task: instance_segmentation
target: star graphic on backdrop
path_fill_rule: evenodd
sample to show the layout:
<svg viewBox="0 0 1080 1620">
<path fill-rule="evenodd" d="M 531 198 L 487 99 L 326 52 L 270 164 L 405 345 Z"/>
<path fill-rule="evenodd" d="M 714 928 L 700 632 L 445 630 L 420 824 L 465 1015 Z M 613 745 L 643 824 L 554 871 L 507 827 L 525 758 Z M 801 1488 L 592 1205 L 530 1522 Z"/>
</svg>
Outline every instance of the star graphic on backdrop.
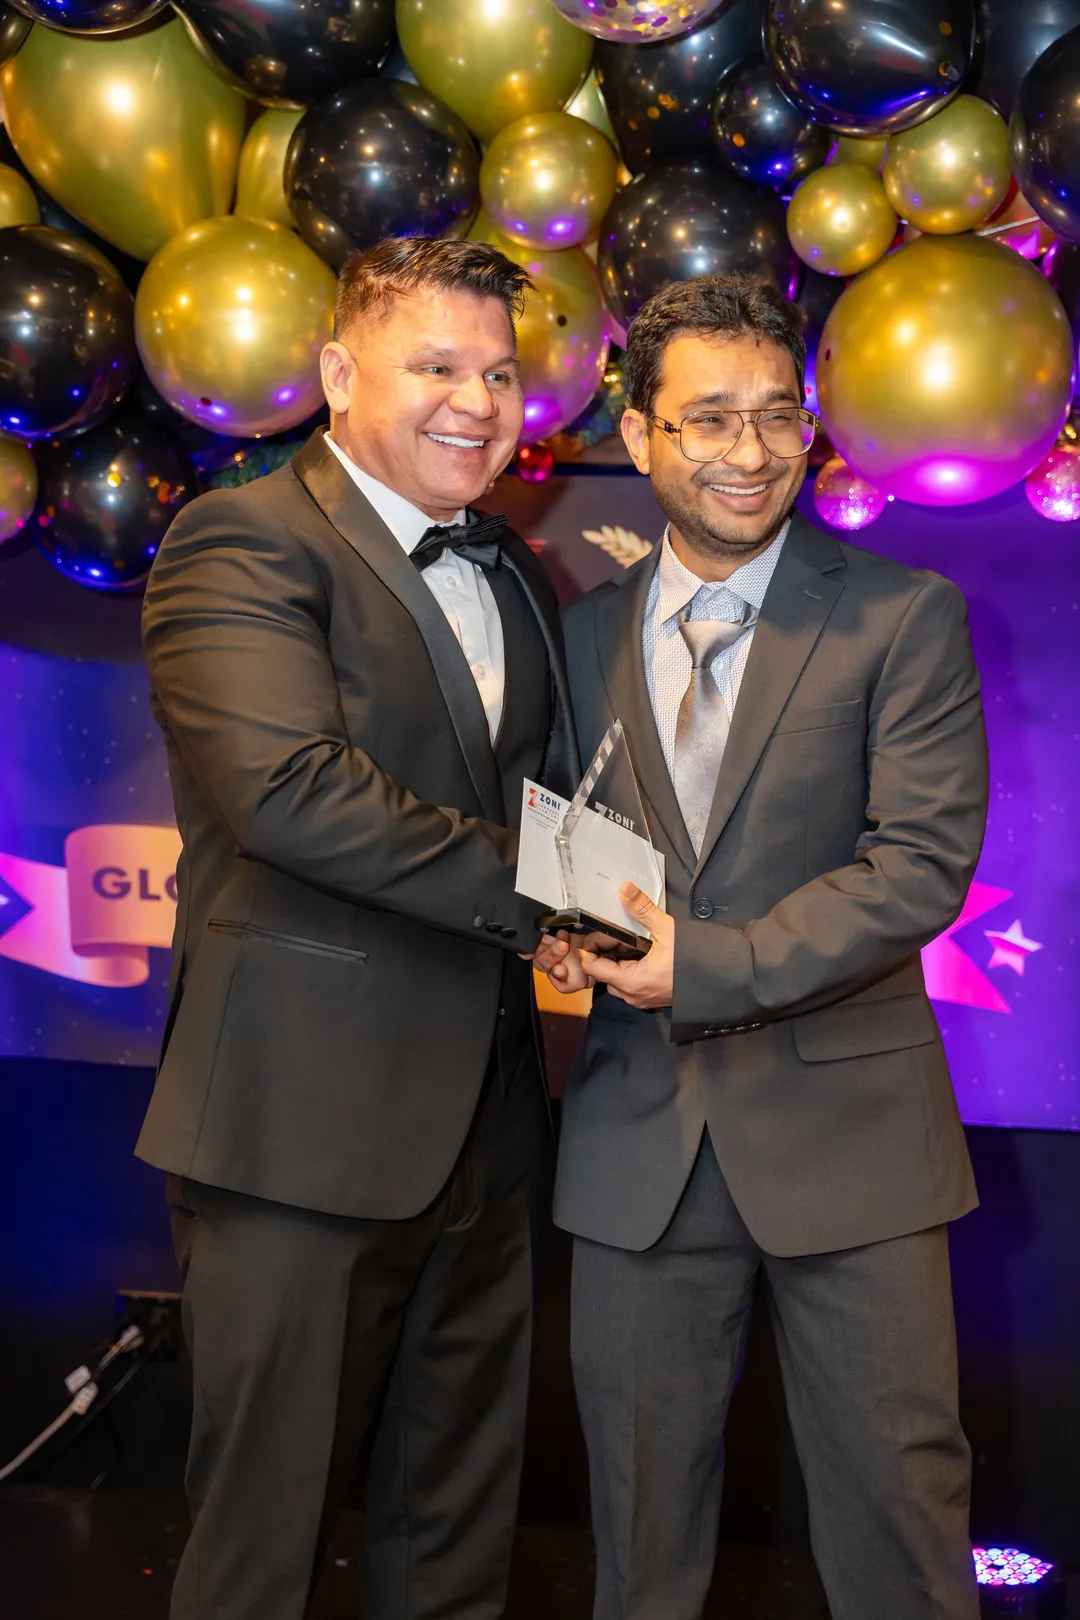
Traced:
<svg viewBox="0 0 1080 1620">
<path fill-rule="evenodd" d="M 992 886 L 976 880 L 972 884 L 960 916 L 939 936 L 924 948 L 922 955 L 927 991 L 931 999 L 1007 1014 L 1011 1013 L 1011 1007 L 993 983 L 951 936 L 986 912 L 1012 898 L 1012 891 Z"/>
<path fill-rule="evenodd" d="M 1024 975 L 1025 963 L 1028 956 L 1042 949 L 1041 944 L 1025 937 L 1021 922 L 1018 918 L 1006 931 L 984 930 L 985 936 L 995 946 L 988 967 L 1009 966 L 1020 976 Z"/>
<path fill-rule="evenodd" d="M 32 910 L 28 902 L 0 874 L 0 938 L 9 931 Z"/>
</svg>

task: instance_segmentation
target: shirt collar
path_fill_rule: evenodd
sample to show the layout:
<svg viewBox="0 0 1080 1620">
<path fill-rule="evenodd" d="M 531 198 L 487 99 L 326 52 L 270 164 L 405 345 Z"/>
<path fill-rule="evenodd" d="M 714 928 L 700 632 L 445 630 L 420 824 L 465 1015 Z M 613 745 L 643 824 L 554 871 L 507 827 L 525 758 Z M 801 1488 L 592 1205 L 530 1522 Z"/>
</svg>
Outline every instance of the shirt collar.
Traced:
<svg viewBox="0 0 1080 1620">
<path fill-rule="evenodd" d="M 433 526 L 433 520 L 411 502 L 360 468 L 326 432 L 324 436 L 329 447 L 407 554 L 413 551 L 429 528 Z M 462 508 L 455 515 L 452 521 L 458 524 L 466 520 L 467 512 Z"/>
<path fill-rule="evenodd" d="M 670 544 L 669 531 L 665 528 L 657 571 L 658 589 L 657 606 L 660 625 L 683 611 L 706 582 L 687 568 L 675 554 Z M 790 526 L 790 517 L 766 550 L 739 567 L 723 582 L 717 582 L 715 588 L 726 588 L 760 612 L 770 582 Z"/>
</svg>

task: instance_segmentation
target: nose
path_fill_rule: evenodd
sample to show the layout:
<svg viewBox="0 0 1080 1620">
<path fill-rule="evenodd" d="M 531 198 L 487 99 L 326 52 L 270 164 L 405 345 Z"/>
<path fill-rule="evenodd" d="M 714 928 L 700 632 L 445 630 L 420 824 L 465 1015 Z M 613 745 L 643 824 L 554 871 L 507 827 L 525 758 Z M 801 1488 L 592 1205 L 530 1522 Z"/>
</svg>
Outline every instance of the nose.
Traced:
<svg viewBox="0 0 1080 1620">
<path fill-rule="evenodd" d="M 451 409 L 477 419 L 487 419 L 495 414 L 497 407 L 485 380 L 483 374 L 475 374 L 456 386 L 448 401 Z"/>
<path fill-rule="evenodd" d="M 727 465 L 737 467 L 750 473 L 760 472 L 773 459 L 761 440 L 755 421 L 751 420 L 745 422 L 736 442 L 722 459 Z"/>
</svg>

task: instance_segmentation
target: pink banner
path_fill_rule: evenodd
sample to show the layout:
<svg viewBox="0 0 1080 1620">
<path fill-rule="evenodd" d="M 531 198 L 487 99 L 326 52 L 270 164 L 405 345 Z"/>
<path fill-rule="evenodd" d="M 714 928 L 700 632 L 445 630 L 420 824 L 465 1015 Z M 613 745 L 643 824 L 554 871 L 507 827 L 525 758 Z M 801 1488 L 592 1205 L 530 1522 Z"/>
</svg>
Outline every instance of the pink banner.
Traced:
<svg viewBox="0 0 1080 1620">
<path fill-rule="evenodd" d="M 0 929 L 10 906 L 19 914 L 0 936 L 0 956 L 59 976 L 107 988 L 129 988 L 145 983 L 149 973 L 149 949 L 170 947 L 175 915 L 175 869 L 181 846 L 179 832 L 172 826 L 102 825 L 81 828 L 66 838 L 62 867 L 0 853 L 0 876 L 11 893 L 0 896 Z"/>
</svg>

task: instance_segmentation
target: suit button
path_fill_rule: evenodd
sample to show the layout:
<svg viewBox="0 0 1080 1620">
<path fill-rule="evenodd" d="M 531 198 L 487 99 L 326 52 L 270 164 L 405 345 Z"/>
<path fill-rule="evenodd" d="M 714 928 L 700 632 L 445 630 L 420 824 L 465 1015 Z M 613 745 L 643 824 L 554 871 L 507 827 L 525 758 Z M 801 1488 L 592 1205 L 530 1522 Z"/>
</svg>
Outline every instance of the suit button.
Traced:
<svg viewBox="0 0 1080 1620">
<path fill-rule="evenodd" d="M 714 907 L 712 902 L 707 899 L 702 897 L 694 900 L 692 908 L 694 916 L 701 920 L 708 920 L 714 915 Z"/>
<path fill-rule="evenodd" d="M 494 935 L 500 935 L 502 932 L 502 925 L 495 921 L 485 923 L 487 931 Z"/>
<path fill-rule="evenodd" d="M 501 930 L 501 934 L 504 939 L 512 939 L 516 937 L 517 931 L 515 927 L 505 926 Z"/>
<path fill-rule="evenodd" d="M 487 927 L 486 920 L 481 916 L 477 915 L 473 920 L 473 927 L 478 929 Z"/>
<path fill-rule="evenodd" d="M 500 1018 L 504 1018 L 506 1015 L 506 1007 L 499 1007 L 497 1015 Z"/>
</svg>

